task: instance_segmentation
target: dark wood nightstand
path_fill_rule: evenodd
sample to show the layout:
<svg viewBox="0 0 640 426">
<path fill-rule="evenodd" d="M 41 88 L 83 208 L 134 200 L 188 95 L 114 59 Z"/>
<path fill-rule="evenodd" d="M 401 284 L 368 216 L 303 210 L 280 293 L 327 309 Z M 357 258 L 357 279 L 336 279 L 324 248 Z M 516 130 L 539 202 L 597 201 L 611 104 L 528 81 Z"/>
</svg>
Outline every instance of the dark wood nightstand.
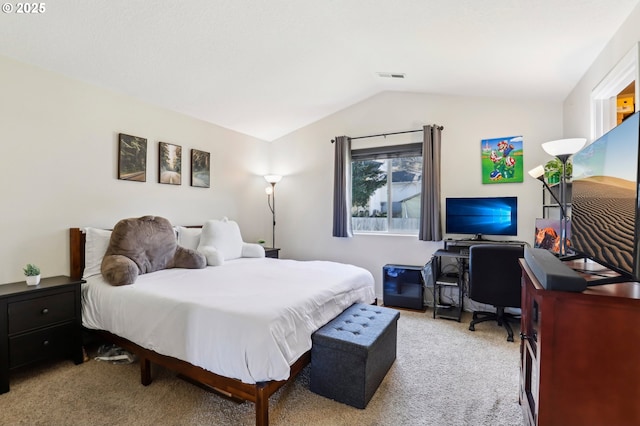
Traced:
<svg viewBox="0 0 640 426">
<path fill-rule="evenodd" d="M 279 252 L 280 248 L 278 248 L 264 247 L 265 253 L 265 257 L 274 258 L 279 258 Z"/>
<path fill-rule="evenodd" d="M 69 356 L 77 365 L 83 362 L 82 334 L 81 329 L 81 284 L 86 281 L 70 279 L 66 276 L 57 276 L 42 279 L 38 286 L 27 286 L 25 281 L 0 285 L 0 393 L 9 392 L 9 371 L 35 362 L 59 356 Z"/>
</svg>

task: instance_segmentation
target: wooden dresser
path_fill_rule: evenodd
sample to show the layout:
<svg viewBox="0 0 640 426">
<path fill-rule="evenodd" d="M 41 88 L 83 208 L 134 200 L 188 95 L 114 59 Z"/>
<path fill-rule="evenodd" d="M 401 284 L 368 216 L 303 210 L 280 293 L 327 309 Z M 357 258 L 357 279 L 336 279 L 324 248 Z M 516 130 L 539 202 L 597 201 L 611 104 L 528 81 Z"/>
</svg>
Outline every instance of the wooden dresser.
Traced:
<svg viewBox="0 0 640 426">
<path fill-rule="evenodd" d="M 43 278 L 38 286 L 28 286 L 23 282 L 0 285 L 0 393 L 9 392 L 9 370 L 57 356 L 69 356 L 77 365 L 83 362 L 81 323 L 81 284 L 84 280 L 74 280 L 64 276 Z"/>
<path fill-rule="evenodd" d="M 631 282 L 590 287 L 582 293 L 545 290 L 522 258 L 522 320 L 520 400 L 523 409 L 525 424 L 542 426 L 599 425 L 640 425 L 640 283 Z"/>
</svg>

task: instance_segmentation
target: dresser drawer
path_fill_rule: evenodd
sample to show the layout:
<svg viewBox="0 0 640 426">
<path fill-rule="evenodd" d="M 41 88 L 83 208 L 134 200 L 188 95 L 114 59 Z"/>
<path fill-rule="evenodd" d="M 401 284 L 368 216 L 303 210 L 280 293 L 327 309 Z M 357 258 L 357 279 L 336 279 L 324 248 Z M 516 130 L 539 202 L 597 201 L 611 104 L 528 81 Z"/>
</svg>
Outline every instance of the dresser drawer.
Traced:
<svg viewBox="0 0 640 426">
<path fill-rule="evenodd" d="M 60 322 L 73 320 L 75 317 L 75 293 L 72 291 L 16 302 L 8 303 L 8 331 L 10 335 L 53 324 Z"/>
<path fill-rule="evenodd" d="M 56 355 L 67 354 L 73 349 L 73 345 L 77 328 L 74 323 L 68 323 L 31 332 L 18 335 L 9 339 L 9 368 L 15 368 L 36 361 L 49 358 Z"/>
</svg>

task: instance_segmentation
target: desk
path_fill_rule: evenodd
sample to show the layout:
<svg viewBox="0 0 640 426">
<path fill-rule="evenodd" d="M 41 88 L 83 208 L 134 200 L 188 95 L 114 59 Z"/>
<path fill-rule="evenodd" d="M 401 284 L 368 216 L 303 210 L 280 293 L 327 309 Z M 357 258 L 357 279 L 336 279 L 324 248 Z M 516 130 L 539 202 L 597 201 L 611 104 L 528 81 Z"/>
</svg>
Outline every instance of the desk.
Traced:
<svg viewBox="0 0 640 426">
<path fill-rule="evenodd" d="M 481 240 L 454 240 L 448 239 L 444 241 L 444 249 L 438 250 L 433 255 L 436 264 L 433 269 L 434 273 L 433 310 L 433 318 L 438 317 L 460 321 L 463 308 L 464 294 L 466 291 L 468 284 L 469 252 L 471 246 L 483 244 L 510 244 L 525 245 L 522 241 L 505 240 L 507 241 L 479 239 Z M 457 290 L 458 294 L 453 303 L 442 303 L 441 292 L 443 288 L 453 288 L 454 286 Z M 454 261 L 448 263 L 455 266 L 456 272 L 448 272 L 443 269 L 443 259 L 451 259 Z"/>
</svg>

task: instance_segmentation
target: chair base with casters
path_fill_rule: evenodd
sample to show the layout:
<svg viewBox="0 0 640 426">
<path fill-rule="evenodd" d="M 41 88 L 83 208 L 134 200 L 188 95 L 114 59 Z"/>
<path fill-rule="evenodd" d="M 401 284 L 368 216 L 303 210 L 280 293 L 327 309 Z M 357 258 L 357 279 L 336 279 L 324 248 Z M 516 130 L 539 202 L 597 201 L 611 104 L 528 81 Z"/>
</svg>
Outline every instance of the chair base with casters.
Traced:
<svg viewBox="0 0 640 426">
<path fill-rule="evenodd" d="M 513 331 L 509 322 L 520 323 L 520 317 L 509 313 L 504 313 L 504 307 L 497 307 L 495 312 L 477 311 L 473 312 L 473 318 L 469 326 L 469 331 L 475 331 L 475 326 L 476 324 L 488 321 L 497 321 L 498 326 L 502 326 L 506 329 L 508 334 L 507 341 L 512 342 L 514 341 L 513 335 Z"/>
</svg>

